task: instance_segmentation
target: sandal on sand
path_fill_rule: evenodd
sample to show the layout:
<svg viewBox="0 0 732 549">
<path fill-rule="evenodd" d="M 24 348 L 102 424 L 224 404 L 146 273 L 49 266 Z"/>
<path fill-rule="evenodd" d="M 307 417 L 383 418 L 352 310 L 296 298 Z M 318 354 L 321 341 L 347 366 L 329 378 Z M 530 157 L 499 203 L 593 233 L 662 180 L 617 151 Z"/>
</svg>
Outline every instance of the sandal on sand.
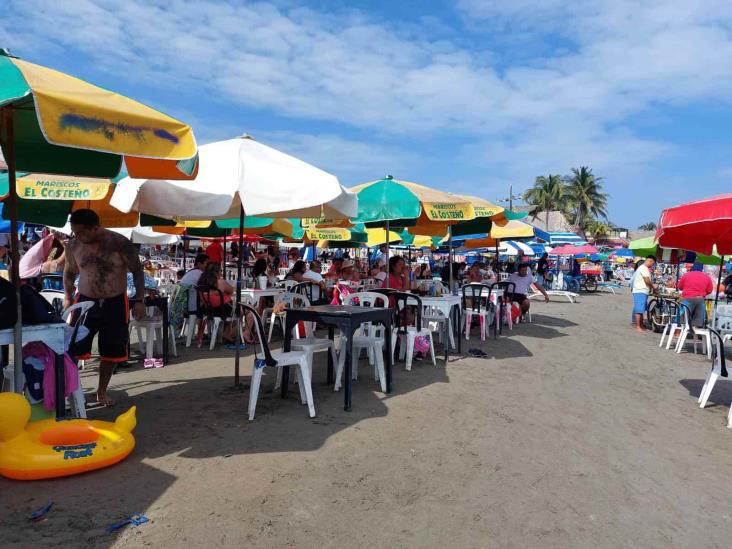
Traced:
<svg viewBox="0 0 732 549">
<path fill-rule="evenodd" d="M 474 348 L 472 348 L 468 350 L 468 354 L 473 357 L 478 358 L 485 358 L 489 355 L 480 349 Z"/>
</svg>

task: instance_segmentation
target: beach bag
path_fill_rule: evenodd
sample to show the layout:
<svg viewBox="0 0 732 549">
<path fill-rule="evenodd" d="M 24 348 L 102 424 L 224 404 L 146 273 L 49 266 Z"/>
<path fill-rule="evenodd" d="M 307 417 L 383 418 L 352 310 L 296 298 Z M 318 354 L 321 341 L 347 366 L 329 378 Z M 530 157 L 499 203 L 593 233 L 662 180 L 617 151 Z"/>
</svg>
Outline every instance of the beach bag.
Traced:
<svg viewBox="0 0 732 549">
<path fill-rule="evenodd" d="M 14 286 L 4 278 L 0 277 L 0 329 L 8 329 L 13 327 L 17 320 L 17 300 Z"/>
<path fill-rule="evenodd" d="M 512 322 L 516 322 L 516 321 L 521 315 L 521 311 L 520 306 L 516 303 L 515 302 L 511 304 L 511 310 L 510 315 L 511 313 Z"/>
<path fill-rule="evenodd" d="M 33 325 L 51 323 L 58 323 L 62 322 L 61 317 L 53 306 L 32 286 L 28 284 L 23 284 L 20 289 L 21 298 L 22 320 L 23 325 Z"/>
<path fill-rule="evenodd" d="M 417 336 L 414 341 L 414 354 L 420 353 L 426 356 L 430 350 L 430 346 L 428 338 L 425 336 Z"/>
<path fill-rule="evenodd" d="M 169 314 L 170 324 L 174 329 L 174 333 L 178 333 L 181 328 L 187 311 L 189 298 L 188 289 L 194 287 L 193 285 L 189 285 L 180 285 L 180 289 L 176 292 L 174 297 L 169 306 Z"/>
</svg>

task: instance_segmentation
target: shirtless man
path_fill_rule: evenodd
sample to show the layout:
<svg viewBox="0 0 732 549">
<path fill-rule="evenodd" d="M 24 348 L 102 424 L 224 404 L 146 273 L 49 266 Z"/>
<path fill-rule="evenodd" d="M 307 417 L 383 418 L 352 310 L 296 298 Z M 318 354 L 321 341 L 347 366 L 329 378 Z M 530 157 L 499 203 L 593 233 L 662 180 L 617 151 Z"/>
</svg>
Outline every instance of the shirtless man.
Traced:
<svg viewBox="0 0 732 549">
<path fill-rule="evenodd" d="M 73 350 L 78 359 L 89 359 L 94 335 L 99 334 L 98 344 L 100 356 L 100 368 L 97 400 L 101 405 L 110 406 L 115 403 L 107 394 L 107 388 L 116 364 L 126 361 L 128 357 L 128 321 L 129 309 L 127 295 L 127 271 L 133 274 L 136 291 L 133 309 L 133 315 L 137 320 L 145 315 L 144 296 L 144 276 L 137 250 L 127 238 L 101 227 L 98 215 L 90 209 L 80 209 L 73 212 L 70 217 L 71 228 L 75 236 L 66 247 L 66 262 L 64 272 L 64 309 L 74 302 L 76 274 L 80 275 L 76 301 L 94 301 L 95 305 L 89 309 L 83 325 L 89 329 L 88 336 L 75 344 Z"/>
</svg>

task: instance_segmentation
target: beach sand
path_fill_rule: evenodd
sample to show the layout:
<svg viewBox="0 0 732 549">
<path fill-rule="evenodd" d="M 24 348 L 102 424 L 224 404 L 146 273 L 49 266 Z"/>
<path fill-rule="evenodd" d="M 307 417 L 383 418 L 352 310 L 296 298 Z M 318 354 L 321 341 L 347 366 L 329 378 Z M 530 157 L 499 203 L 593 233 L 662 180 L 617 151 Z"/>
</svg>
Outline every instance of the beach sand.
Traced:
<svg viewBox="0 0 732 549">
<path fill-rule="evenodd" d="M 476 335 L 462 345 L 484 349 L 488 358 L 416 363 L 410 373 L 396 366 L 393 395 L 380 394 L 364 359 L 354 394 L 354 411 L 344 413 L 342 395 L 325 386 L 324 358 L 317 358 L 315 379 L 316 419 L 295 399 L 296 387 L 284 401 L 271 392 L 275 376 L 267 375 L 254 422 L 246 418 L 248 391 L 232 390 L 233 351 L 185 349 L 173 364 L 158 370 L 126 369 L 114 376 L 111 387 L 118 407 L 93 413 L 94 418 L 111 419 L 132 404 L 138 405 L 137 448 L 125 462 L 105 470 L 60 480 L 23 483 L 0 479 L 0 534 L 3 547 L 177 547 L 322 548 L 389 547 L 513 548 L 729 547 L 732 539 L 732 476 L 730 470 L 732 431 L 725 427 L 732 391 L 732 381 L 719 382 L 707 409 L 700 411 L 695 401 L 710 363 L 690 353 L 679 355 L 658 348 L 659 335 L 635 334 L 629 323 L 630 297 L 625 293 L 584 295 L 581 303 L 534 303 L 533 324 L 521 324 L 497 339 L 481 342 Z M 104 527 L 136 512 L 146 513 L 151 522 L 107 535 Z M 44 522 L 29 523 L 29 513 L 53 500 L 54 506 Z M 91 389 L 97 381 L 95 369 L 83 371 L 84 386 Z M 242 371 L 252 367 L 249 350 Z"/>
</svg>

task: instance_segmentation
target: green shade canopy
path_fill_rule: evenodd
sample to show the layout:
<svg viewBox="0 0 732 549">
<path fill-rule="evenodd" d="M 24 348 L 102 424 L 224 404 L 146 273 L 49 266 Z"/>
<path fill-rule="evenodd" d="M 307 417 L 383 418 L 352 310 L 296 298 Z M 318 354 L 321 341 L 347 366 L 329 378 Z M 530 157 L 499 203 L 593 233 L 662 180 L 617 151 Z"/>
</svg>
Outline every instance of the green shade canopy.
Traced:
<svg viewBox="0 0 732 549">
<path fill-rule="evenodd" d="M 646 238 L 637 239 L 630 242 L 628 248 L 633 251 L 636 257 L 645 257 L 650 255 L 659 256 L 661 251 L 654 237 L 644 237 Z M 721 258 L 718 254 L 708 255 L 700 254 L 696 253 L 696 262 L 706 265 L 720 265 Z"/>
</svg>

